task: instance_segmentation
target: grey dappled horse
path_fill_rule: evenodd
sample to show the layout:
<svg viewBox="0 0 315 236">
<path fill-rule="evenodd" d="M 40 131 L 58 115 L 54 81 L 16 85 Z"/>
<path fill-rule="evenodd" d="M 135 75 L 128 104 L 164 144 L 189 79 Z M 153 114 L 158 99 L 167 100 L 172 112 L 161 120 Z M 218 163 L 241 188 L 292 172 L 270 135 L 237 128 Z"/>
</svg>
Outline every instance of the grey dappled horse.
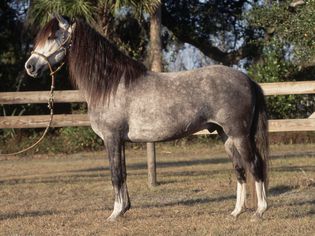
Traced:
<svg viewBox="0 0 315 236">
<path fill-rule="evenodd" d="M 154 142 L 177 139 L 207 128 L 211 132 L 216 130 L 223 139 L 226 151 L 233 162 L 237 178 L 237 198 L 235 208 L 231 214 L 236 217 L 240 214 L 244 206 L 246 195 L 245 183 L 247 170 L 254 176 L 258 205 L 255 216 L 260 217 L 267 208 L 265 184 L 267 179 L 268 141 L 268 128 L 264 96 L 260 86 L 244 74 L 234 69 L 219 65 L 206 67 L 190 71 L 169 73 L 157 73 L 146 70 L 145 66 L 122 54 L 107 39 L 103 37 L 82 20 L 78 19 L 71 21 L 67 17 L 56 16 L 40 31 L 36 39 L 35 50 L 25 64 L 26 71 L 30 76 L 37 77 L 45 70 L 57 65 L 66 60 L 72 81 L 84 95 L 88 105 L 91 125 L 96 134 L 104 140 L 109 159 L 111 171 L 111 178 L 115 195 L 114 210 L 108 219 L 113 220 L 122 215 L 131 207 L 126 182 L 126 172 L 124 142 Z"/>
</svg>

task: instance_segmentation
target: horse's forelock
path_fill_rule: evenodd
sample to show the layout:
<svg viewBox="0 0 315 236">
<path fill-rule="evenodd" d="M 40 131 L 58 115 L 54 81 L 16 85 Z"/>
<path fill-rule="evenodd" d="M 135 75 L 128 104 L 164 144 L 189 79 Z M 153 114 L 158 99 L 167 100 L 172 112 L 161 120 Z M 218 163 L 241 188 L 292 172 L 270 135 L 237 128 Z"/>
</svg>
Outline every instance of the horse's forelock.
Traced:
<svg viewBox="0 0 315 236">
<path fill-rule="evenodd" d="M 35 47 L 40 46 L 41 46 L 47 41 L 49 36 L 51 36 L 53 37 L 59 28 L 59 24 L 57 19 L 55 18 L 54 18 L 48 22 L 38 33 L 35 40 Z"/>
</svg>

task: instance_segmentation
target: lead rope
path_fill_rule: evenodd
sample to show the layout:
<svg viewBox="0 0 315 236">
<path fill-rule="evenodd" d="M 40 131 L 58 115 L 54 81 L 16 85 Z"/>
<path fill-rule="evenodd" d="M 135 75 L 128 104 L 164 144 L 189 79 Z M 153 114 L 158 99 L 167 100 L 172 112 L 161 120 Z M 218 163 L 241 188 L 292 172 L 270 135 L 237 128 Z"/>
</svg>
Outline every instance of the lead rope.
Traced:
<svg viewBox="0 0 315 236">
<path fill-rule="evenodd" d="M 0 156 L 11 156 L 21 154 L 28 151 L 32 149 L 40 143 L 44 138 L 52 124 L 54 113 L 53 109 L 54 103 L 54 97 L 55 79 L 55 75 L 62 67 L 65 63 L 66 62 L 62 62 L 60 66 L 54 71 L 49 61 L 48 57 L 42 54 L 35 51 L 33 51 L 32 54 L 35 54 L 39 56 L 44 59 L 47 63 L 50 71 L 51 81 L 50 96 L 48 102 L 48 107 L 50 110 L 50 119 L 45 130 L 44 131 L 42 135 L 38 140 L 38 141 L 33 144 L 32 145 L 17 152 L 4 154 L 0 154 Z M 64 50 L 66 55 L 67 51 L 65 47 L 64 47 L 66 43 L 70 40 L 69 48 L 71 45 L 71 34 L 69 34 L 65 41 L 60 45 L 59 46 L 58 50 L 60 49 Z"/>
<path fill-rule="evenodd" d="M 53 106 L 54 108 L 54 98 L 55 78 L 55 73 L 59 71 L 62 67 L 64 65 L 64 61 L 54 72 L 51 65 L 49 61 L 48 62 L 48 58 L 41 54 L 39 54 L 35 52 L 32 53 L 39 55 L 46 60 L 46 63 L 47 61 L 51 74 L 50 72 L 51 79 L 50 96 L 48 102 L 48 107 L 50 110 L 50 119 L 45 130 L 44 131 L 41 137 L 33 144 L 32 145 L 17 152 L 4 154 L 0 154 L 2 156 L 11 156 L 21 154 L 26 152 L 32 149 L 36 146 L 43 140 L 52 124 L 54 113 Z"/>
</svg>

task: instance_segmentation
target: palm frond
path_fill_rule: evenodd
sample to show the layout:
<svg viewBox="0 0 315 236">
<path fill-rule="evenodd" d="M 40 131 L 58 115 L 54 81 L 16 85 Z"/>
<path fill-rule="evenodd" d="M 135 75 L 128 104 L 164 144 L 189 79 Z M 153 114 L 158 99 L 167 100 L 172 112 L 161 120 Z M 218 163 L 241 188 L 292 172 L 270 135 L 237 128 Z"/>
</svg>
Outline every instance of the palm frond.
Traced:
<svg viewBox="0 0 315 236">
<path fill-rule="evenodd" d="M 75 1 L 71 0 L 57 0 L 53 1 L 49 0 L 38 0 L 33 2 L 33 3 L 30 7 L 28 20 L 30 24 L 35 25 L 43 25 L 49 21 L 50 17 L 48 13 L 56 13 L 67 16 L 72 17 L 70 18 L 79 16 L 85 18 L 89 22 L 93 22 L 94 16 L 95 11 L 96 13 L 96 7 L 90 1 L 86 0 L 79 0 Z"/>
<path fill-rule="evenodd" d="M 135 0 L 116 0 L 115 3 L 115 9 L 119 9 L 123 7 L 132 7 L 134 11 L 138 14 L 142 14 L 144 12 L 151 14 L 153 14 L 159 6 L 161 4 L 161 0 L 141 0 L 143 1 Z"/>
</svg>

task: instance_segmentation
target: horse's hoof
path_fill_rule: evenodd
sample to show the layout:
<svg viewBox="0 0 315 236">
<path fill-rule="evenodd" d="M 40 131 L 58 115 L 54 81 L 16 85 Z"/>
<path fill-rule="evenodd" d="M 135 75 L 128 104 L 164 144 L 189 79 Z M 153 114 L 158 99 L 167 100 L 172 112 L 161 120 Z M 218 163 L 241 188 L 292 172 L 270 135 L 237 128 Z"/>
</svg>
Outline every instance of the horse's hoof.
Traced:
<svg viewBox="0 0 315 236">
<path fill-rule="evenodd" d="M 242 214 L 243 212 L 244 214 L 244 210 L 240 209 L 242 210 L 236 209 L 234 210 L 230 213 L 230 217 L 231 216 L 235 218 L 239 218 L 237 217 Z"/>
<path fill-rule="evenodd" d="M 115 222 L 118 218 L 122 216 L 121 212 L 120 214 L 111 214 L 106 220 L 106 221 L 111 222 Z"/>
<path fill-rule="evenodd" d="M 117 217 L 113 217 L 111 216 L 107 218 L 106 221 L 111 222 L 112 222 L 116 221 Z"/>
<path fill-rule="evenodd" d="M 251 222 L 255 222 L 262 221 L 263 217 L 262 219 L 262 214 L 256 212 L 252 217 L 251 220 Z"/>
<path fill-rule="evenodd" d="M 230 221 L 236 221 L 238 217 L 239 216 L 235 216 L 231 214 L 227 216 L 226 215 L 226 219 Z"/>
</svg>

